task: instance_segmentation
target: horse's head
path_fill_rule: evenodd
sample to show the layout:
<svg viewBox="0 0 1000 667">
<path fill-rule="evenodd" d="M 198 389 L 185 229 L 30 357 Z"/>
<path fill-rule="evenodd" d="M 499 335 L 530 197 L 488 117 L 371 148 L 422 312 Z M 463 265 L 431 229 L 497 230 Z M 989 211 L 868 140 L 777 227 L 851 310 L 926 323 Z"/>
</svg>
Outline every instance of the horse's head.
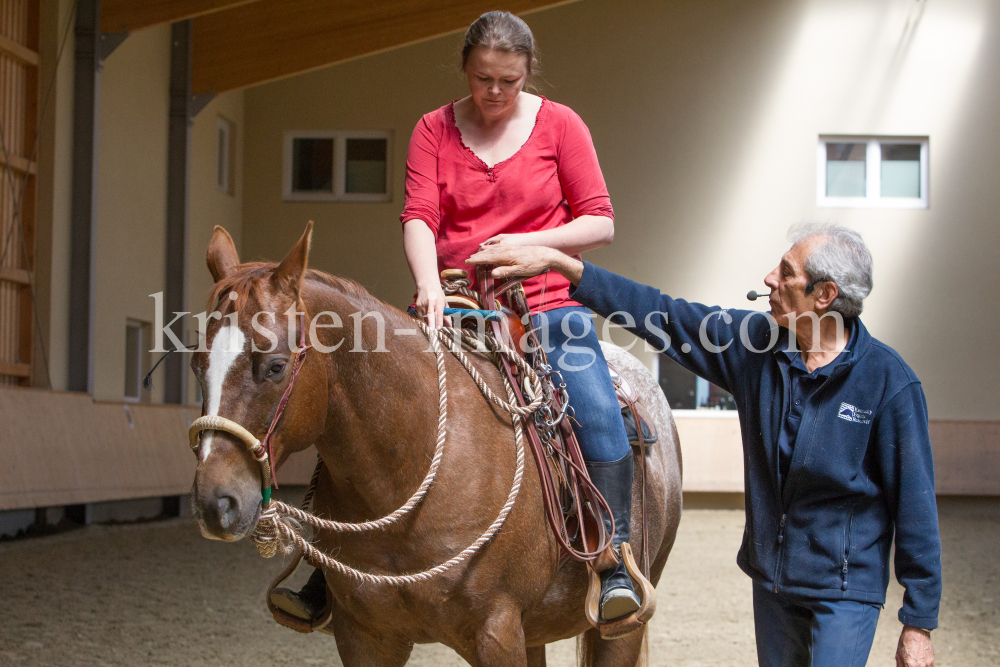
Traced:
<svg viewBox="0 0 1000 667">
<path fill-rule="evenodd" d="M 202 329 L 202 343 L 194 354 L 190 365 L 202 387 L 203 415 L 218 416 L 240 425 L 262 442 L 292 375 L 299 325 L 295 313 L 305 311 L 302 295 L 312 227 L 312 223 L 281 263 L 240 263 L 233 241 L 225 230 L 217 226 L 207 252 L 207 264 L 216 282 Z M 262 469 L 244 441 L 222 430 L 204 430 L 196 443 L 197 465 L 193 490 L 193 506 L 204 536 L 233 542 L 247 535 L 256 525 L 262 501 Z M 288 454 L 308 447 L 323 430 L 328 394 L 322 363 L 315 359 L 305 362 L 274 432 L 271 465 L 274 469 Z"/>
</svg>

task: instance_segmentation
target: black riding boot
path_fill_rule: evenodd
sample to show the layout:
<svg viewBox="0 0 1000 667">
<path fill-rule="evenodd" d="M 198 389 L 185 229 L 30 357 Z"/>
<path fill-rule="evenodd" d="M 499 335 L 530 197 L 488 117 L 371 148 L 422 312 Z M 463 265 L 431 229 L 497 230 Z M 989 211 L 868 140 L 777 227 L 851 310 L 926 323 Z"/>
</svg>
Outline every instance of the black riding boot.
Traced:
<svg viewBox="0 0 1000 667">
<path fill-rule="evenodd" d="M 634 463 L 631 451 L 619 461 L 607 462 L 587 462 L 586 466 L 592 482 L 607 502 L 614 518 L 615 530 L 612 541 L 620 556 L 619 545 L 629 540 Z M 639 608 L 640 602 L 623 562 L 619 562 L 619 565 L 600 573 L 601 584 L 600 611 L 602 620 L 608 621 L 620 618 L 632 613 Z M 606 530 L 610 530 L 610 521 L 605 519 Z"/>
<path fill-rule="evenodd" d="M 327 598 L 327 584 L 322 570 L 314 569 L 309 579 L 300 591 L 296 592 L 284 587 L 275 589 L 271 595 L 271 602 L 276 606 L 286 612 L 301 619 L 311 621 L 317 619 L 325 610 Z M 331 630 L 324 628 L 319 631 L 333 634 Z"/>
</svg>

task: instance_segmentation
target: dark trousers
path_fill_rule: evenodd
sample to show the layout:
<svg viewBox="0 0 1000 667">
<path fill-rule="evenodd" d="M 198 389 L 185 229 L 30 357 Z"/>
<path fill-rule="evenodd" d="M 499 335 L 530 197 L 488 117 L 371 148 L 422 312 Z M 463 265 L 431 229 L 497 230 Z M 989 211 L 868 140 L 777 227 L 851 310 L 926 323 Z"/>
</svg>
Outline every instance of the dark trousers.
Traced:
<svg viewBox="0 0 1000 667">
<path fill-rule="evenodd" d="M 865 667 L 873 641 L 881 605 L 844 600 L 833 601 L 793 596 L 777 593 L 755 582 L 753 586 L 753 607 L 759 667 Z"/>
</svg>

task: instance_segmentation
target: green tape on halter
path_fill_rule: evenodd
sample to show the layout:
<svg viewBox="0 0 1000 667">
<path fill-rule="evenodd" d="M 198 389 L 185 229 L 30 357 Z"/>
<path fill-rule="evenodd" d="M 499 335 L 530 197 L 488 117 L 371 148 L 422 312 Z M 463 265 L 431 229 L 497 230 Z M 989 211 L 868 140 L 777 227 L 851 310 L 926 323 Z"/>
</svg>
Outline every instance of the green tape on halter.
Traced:
<svg viewBox="0 0 1000 667">
<path fill-rule="evenodd" d="M 269 488 L 262 489 L 262 505 L 267 506 L 271 499 L 272 491 L 272 487 L 267 487 Z"/>
</svg>

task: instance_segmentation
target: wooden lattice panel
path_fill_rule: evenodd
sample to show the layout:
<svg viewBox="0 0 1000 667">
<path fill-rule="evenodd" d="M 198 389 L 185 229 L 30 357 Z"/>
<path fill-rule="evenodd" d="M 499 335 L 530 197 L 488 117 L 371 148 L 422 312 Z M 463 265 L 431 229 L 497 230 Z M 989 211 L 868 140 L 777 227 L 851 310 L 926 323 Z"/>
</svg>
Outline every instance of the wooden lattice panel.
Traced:
<svg viewBox="0 0 1000 667">
<path fill-rule="evenodd" d="M 0 0 L 0 385 L 30 384 L 32 358 L 33 316 L 30 282 L 34 266 L 36 151 L 39 64 L 38 47 L 39 9 L 38 0 Z"/>
</svg>

